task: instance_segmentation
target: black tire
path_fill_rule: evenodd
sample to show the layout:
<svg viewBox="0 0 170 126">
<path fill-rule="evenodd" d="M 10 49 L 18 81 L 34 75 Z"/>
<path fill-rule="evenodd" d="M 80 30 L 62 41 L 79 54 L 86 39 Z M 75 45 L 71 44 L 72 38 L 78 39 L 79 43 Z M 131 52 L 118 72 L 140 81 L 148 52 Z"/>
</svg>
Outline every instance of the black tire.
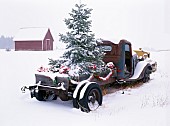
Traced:
<svg viewBox="0 0 170 126">
<path fill-rule="evenodd" d="M 52 100 L 57 100 L 57 96 L 56 94 Z"/>
<path fill-rule="evenodd" d="M 150 71 L 148 67 L 145 71 L 144 77 L 143 80 L 144 83 L 148 82 L 150 79 Z"/>
<path fill-rule="evenodd" d="M 46 97 L 45 99 L 46 95 L 46 91 L 44 90 L 37 90 L 39 91 L 35 93 L 35 96 L 38 101 L 46 101 Z"/>
<path fill-rule="evenodd" d="M 57 100 L 57 96 L 54 91 L 46 91 L 46 95 L 45 100 L 51 101 L 52 100 Z"/>
<path fill-rule="evenodd" d="M 84 96 L 78 103 L 79 106 L 83 112 L 88 112 L 96 110 L 101 104 L 102 106 L 103 95 L 102 97 L 102 92 L 98 84 L 94 83 L 92 84 L 90 84 L 87 88 L 85 92 Z"/>
<path fill-rule="evenodd" d="M 73 107 L 79 109 L 78 100 L 75 98 L 73 98 Z"/>
<path fill-rule="evenodd" d="M 85 85 L 85 82 L 79 89 L 77 93 L 77 97 L 75 98 L 73 98 L 73 107 L 79 109 L 79 99 L 80 93 L 82 89 Z"/>
</svg>

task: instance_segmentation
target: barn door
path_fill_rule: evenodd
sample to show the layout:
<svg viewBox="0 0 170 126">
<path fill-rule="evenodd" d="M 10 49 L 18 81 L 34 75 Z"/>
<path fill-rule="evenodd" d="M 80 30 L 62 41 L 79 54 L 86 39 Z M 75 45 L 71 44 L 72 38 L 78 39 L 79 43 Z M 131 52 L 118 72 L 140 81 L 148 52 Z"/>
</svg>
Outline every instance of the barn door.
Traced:
<svg viewBox="0 0 170 126">
<path fill-rule="evenodd" d="M 44 47 L 44 50 L 50 50 L 51 48 L 50 39 L 46 39 Z"/>
<path fill-rule="evenodd" d="M 50 38 L 47 43 L 48 45 L 48 50 L 51 50 L 51 47 Z"/>
</svg>

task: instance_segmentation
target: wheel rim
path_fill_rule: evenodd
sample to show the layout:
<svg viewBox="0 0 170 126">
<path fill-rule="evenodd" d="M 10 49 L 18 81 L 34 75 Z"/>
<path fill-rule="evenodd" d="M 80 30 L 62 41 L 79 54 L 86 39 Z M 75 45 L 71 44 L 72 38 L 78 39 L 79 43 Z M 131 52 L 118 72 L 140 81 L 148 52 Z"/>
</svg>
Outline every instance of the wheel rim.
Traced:
<svg viewBox="0 0 170 126">
<path fill-rule="evenodd" d="M 88 106 L 91 111 L 92 111 L 96 110 L 99 106 L 99 94 L 98 90 L 94 89 L 92 89 L 89 94 L 88 97 Z"/>
</svg>

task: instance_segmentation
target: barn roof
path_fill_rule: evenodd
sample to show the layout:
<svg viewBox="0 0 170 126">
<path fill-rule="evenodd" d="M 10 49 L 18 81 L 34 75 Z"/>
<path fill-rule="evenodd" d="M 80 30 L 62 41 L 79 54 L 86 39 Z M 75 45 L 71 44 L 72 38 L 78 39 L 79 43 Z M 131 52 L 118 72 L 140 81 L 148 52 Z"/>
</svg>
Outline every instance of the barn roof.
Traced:
<svg viewBox="0 0 170 126">
<path fill-rule="evenodd" d="M 44 39 L 46 34 L 47 34 L 48 30 L 48 28 L 43 28 L 45 27 L 41 28 L 43 27 L 30 27 L 28 28 L 20 28 L 18 32 L 14 38 L 13 41 L 28 41 L 28 40 L 30 41 L 33 40 L 31 41 L 35 40 L 33 41 L 38 40 L 43 40 Z"/>
</svg>

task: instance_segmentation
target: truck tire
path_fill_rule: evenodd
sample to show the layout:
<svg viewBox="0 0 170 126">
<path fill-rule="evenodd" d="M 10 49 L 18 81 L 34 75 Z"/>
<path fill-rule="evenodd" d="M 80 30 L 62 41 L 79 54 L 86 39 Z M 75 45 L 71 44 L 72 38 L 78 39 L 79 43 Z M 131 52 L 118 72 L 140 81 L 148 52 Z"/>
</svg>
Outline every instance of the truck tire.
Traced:
<svg viewBox="0 0 170 126">
<path fill-rule="evenodd" d="M 52 100 L 57 100 L 57 96 L 56 94 Z"/>
<path fill-rule="evenodd" d="M 35 96 L 38 101 L 46 101 L 57 100 L 57 95 L 56 95 L 52 92 L 47 91 L 43 90 L 38 90 L 38 92 L 35 92 Z"/>
<path fill-rule="evenodd" d="M 78 100 L 75 98 L 73 98 L 73 107 L 79 109 Z"/>
<path fill-rule="evenodd" d="M 101 105 L 102 105 L 103 95 L 102 97 L 102 92 L 98 84 L 94 83 L 96 84 L 92 83 L 94 84 L 90 84 L 87 88 L 84 94 L 83 98 L 78 101 L 78 104 L 81 109 L 81 111 L 86 112 L 94 111 L 95 110 Z"/>
<path fill-rule="evenodd" d="M 149 81 L 150 79 L 150 71 L 148 67 L 145 71 L 143 81 L 145 83 Z"/>
<path fill-rule="evenodd" d="M 80 88 L 79 88 L 77 93 L 75 94 L 77 94 L 75 99 L 73 96 L 73 107 L 79 109 L 79 99 L 80 93 L 82 89 L 85 85 L 87 83 L 83 83 Z"/>
<path fill-rule="evenodd" d="M 38 101 L 46 101 L 46 97 L 45 99 L 46 95 L 46 91 L 44 90 L 37 90 L 39 91 L 35 93 L 35 96 Z"/>
</svg>

